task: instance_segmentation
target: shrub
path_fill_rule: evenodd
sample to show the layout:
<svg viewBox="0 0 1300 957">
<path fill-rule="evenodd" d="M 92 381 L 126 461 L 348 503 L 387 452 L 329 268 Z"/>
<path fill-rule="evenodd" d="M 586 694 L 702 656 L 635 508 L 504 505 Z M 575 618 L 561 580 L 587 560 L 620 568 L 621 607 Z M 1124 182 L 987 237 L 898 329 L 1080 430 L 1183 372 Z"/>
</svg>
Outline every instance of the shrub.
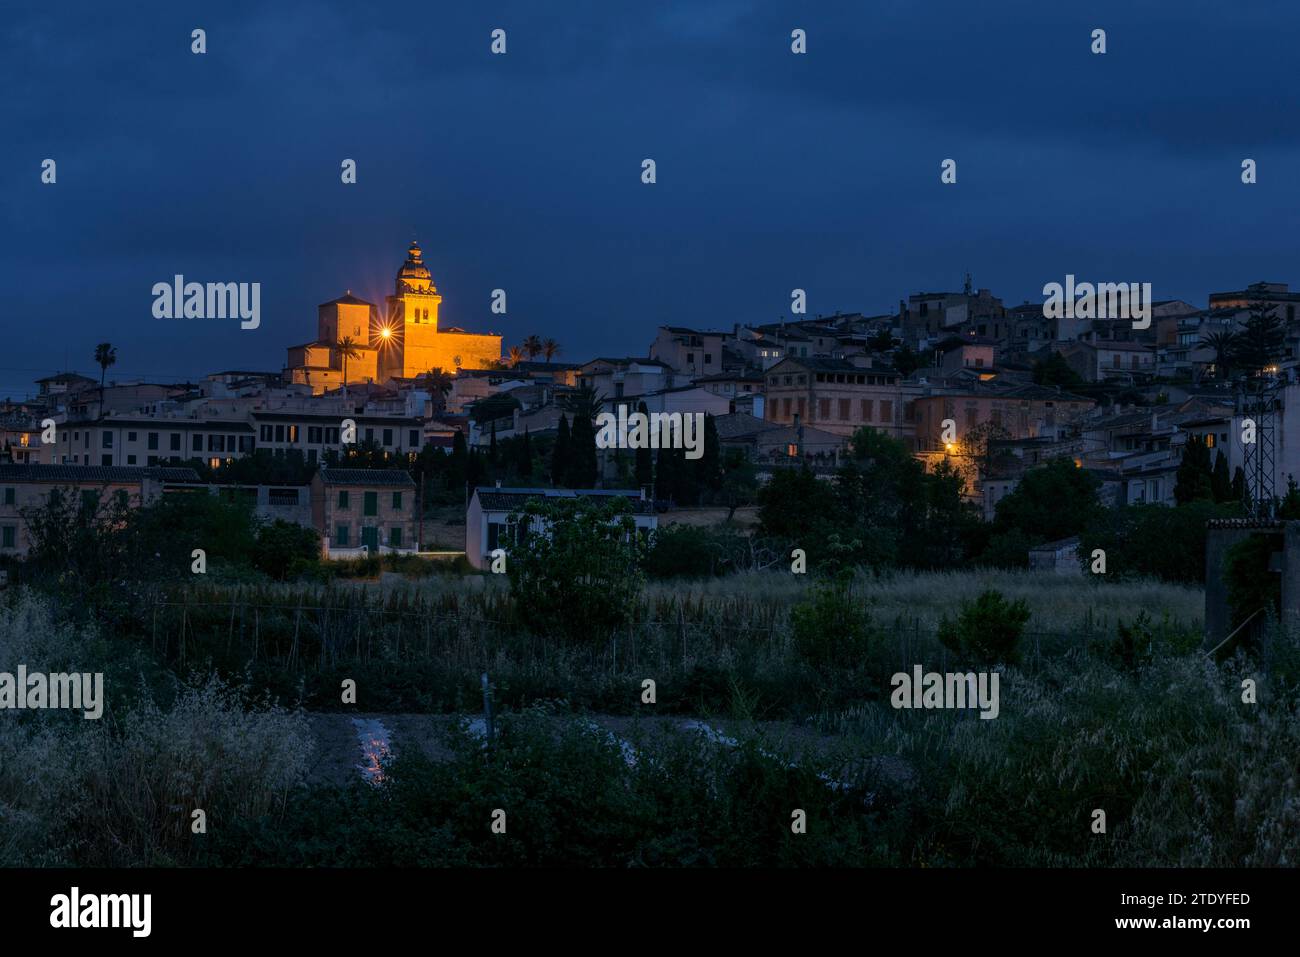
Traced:
<svg viewBox="0 0 1300 957">
<path fill-rule="evenodd" d="M 793 642 L 800 656 L 815 667 L 855 668 L 863 664 L 873 633 L 870 619 L 852 593 L 850 586 L 841 578 L 815 585 L 812 596 L 793 607 L 791 615 Z"/>
<path fill-rule="evenodd" d="M 944 617 L 939 630 L 939 638 L 943 645 L 963 659 L 980 664 L 1015 664 L 1019 658 L 1019 644 L 1024 626 L 1030 618 L 1029 608 L 1023 600 L 1009 601 L 996 590 L 986 589 L 972 602 L 964 602 L 956 621 Z"/>
</svg>

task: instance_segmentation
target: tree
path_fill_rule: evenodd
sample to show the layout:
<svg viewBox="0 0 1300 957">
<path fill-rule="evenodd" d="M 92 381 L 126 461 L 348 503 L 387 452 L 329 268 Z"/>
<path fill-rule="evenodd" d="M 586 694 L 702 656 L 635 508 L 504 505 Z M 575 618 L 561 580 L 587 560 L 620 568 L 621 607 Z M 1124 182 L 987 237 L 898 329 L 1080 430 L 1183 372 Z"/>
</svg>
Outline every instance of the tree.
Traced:
<svg viewBox="0 0 1300 957">
<path fill-rule="evenodd" d="M 350 336 L 345 336 L 338 342 L 336 347 L 341 358 L 342 378 L 342 383 L 345 392 L 348 380 L 347 369 L 349 359 L 359 358 L 358 343 Z"/>
<path fill-rule="evenodd" d="M 598 456 L 596 446 L 596 437 L 592 419 L 575 412 L 570 438 L 569 468 L 566 477 L 568 487 L 590 489 L 595 487 L 598 476 Z"/>
<path fill-rule="evenodd" d="M 107 368 L 116 363 L 116 349 L 109 343 L 105 342 L 97 345 L 94 354 L 95 361 L 101 368 L 101 386 L 99 395 L 100 417 L 103 418 L 103 401 Z"/>
<path fill-rule="evenodd" d="M 640 488 L 654 487 L 654 462 L 652 449 L 646 447 L 638 447 L 635 451 L 635 483 Z M 637 408 L 638 412 L 648 417 L 648 408 L 644 402 L 639 402 Z"/>
<path fill-rule="evenodd" d="M 1241 331 L 1237 335 L 1232 357 L 1233 363 L 1249 374 L 1256 375 L 1274 364 L 1284 351 L 1285 326 L 1272 305 L 1262 302 L 1252 302 L 1248 308 L 1248 316 Z"/>
<path fill-rule="evenodd" d="M 904 345 L 895 350 L 892 360 L 893 367 L 904 377 L 909 375 L 922 365 L 922 359 L 910 347 Z"/>
<path fill-rule="evenodd" d="M 644 544 L 636 529 L 629 502 L 623 499 L 600 501 L 587 497 L 571 500 L 528 503 L 520 512 L 509 517 L 507 529 L 508 573 L 512 600 L 524 623 L 536 634 L 602 643 L 633 614 L 643 581 L 640 565 Z"/>
<path fill-rule="evenodd" d="M 543 351 L 543 345 L 541 340 L 537 335 L 533 334 L 528 336 L 523 342 L 522 347 L 526 354 L 529 360 L 532 360 Z"/>
<path fill-rule="evenodd" d="M 1077 387 L 1084 384 L 1084 380 L 1070 365 L 1061 353 L 1053 351 L 1047 359 L 1035 362 L 1032 371 L 1033 380 L 1036 384 L 1048 386 Z"/>
<path fill-rule="evenodd" d="M 944 616 L 939 631 L 940 642 L 963 661 L 980 665 L 1015 664 L 1019 658 L 1019 645 L 1024 627 L 1030 617 L 1029 608 L 1023 600 L 1009 600 L 996 590 L 988 588 L 972 602 L 963 602 L 957 619 L 953 621 Z"/>
<path fill-rule="evenodd" d="M 507 364 L 512 369 L 517 367 L 524 357 L 524 350 L 519 346 L 512 346 L 508 348 L 507 357 Z"/>
<path fill-rule="evenodd" d="M 1034 545 L 1071 537 L 1083 531 L 1101 509 L 1098 493 L 1100 482 L 1093 474 L 1075 466 L 1069 458 L 1057 458 L 1044 465 L 1026 471 L 1015 489 L 998 502 L 993 533 L 1020 532 Z"/>
<path fill-rule="evenodd" d="M 1242 467 L 1239 466 L 1234 472 L 1232 482 L 1232 501 L 1246 504 L 1247 492 L 1245 478 Z"/>
<path fill-rule="evenodd" d="M 1211 487 L 1213 498 L 1216 503 L 1228 502 L 1233 500 L 1232 483 L 1228 463 L 1224 453 L 1221 448 L 1217 453 L 1211 479 Z"/>
<path fill-rule="evenodd" d="M 468 472 L 469 458 L 465 433 L 458 429 L 453 438 L 453 444 L 450 463 L 445 474 L 448 490 L 460 495 L 465 494 Z"/>
<path fill-rule="evenodd" d="M 1213 499 L 1211 458 L 1209 451 L 1202 437 L 1194 434 L 1188 436 L 1177 472 L 1174 493 L 1175 501 L 1180 505 L 1200 499 Z"/>
<path fill-rule="evenodd" d="M 702 439 L 702 453 L 700 458 L 693 461 L 694 481 L 700 494 L 717 492 L 721 487 L 723 477 L 720 442 L 714 418 L 710 413 L 704 416 L 704 427 Z"/>
<path fill-rule="evenodd" d="M 522 437 L 516 440 L 515 451 L 515 470 L 521 478 L 527 479 L 531 478 L 533 467 L 533 456 L 529 431 L 527 426 Z"/>
<path fill-rule="evenodd" d="M 491 425 L 488 459 L 489 463 L 494 466 L 498 464 L 498 454 L 496 428 L 496 424 L 494 420 Z"/>
<path fill-rule="evenodd" d="M 552 452 L 551 471 L 551 480 L 554 487 L 559 488 L 567 486 L 570 464 L 570 430 L 565 416 L 561 414 L 557 430 L 557 435 Z"/>
<path fill-rule="evenodd" d="M 546 338 L 542 344 L 542 352 L 546 361 L 549 362 L 562 350 L 557 341 L 552 338 Z"/>
<path fill-rule="evenodd" d="M 443 370 L 439 367 L 434 367 L 419 376 L 421 387 L 430 393 L 435 415 L 446 409 L 446 399 L 453 387 L 455 376 Z"/>
<path fill-rule="evenodd" d="M 1230 331 L 1224 330 L 1210 333 L 1200 340 L 1198 344 L 1200 347 L 1212 349 L 1214 353 L 1215 377 L 1224 380 L 1230 378 L 1230 367 L 1238 339 L 1237 335 Z"/>
</svg>

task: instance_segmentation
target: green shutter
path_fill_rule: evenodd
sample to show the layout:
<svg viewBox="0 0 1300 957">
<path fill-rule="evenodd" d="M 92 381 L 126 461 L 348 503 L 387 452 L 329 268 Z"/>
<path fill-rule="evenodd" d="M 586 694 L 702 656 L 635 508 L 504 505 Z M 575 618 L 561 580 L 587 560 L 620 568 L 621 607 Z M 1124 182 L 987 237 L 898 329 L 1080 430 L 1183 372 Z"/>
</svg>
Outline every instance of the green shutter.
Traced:
<svg viewBox="0 0 1300 957">
<path fill-rule="evenodd" d="M 377 492 L 373 491 L 366 491 L 364 494 L 364 516 L 376 516 L 378 511 L 377 500 Z"/>
</svg>

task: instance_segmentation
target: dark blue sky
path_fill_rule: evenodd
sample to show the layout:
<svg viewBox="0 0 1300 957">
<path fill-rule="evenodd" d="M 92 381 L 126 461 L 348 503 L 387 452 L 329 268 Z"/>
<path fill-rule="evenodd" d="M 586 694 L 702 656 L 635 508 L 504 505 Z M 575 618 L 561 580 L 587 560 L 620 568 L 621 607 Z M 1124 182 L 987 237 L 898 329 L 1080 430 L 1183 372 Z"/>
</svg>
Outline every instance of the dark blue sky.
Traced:
<svg viewBox="0 0 1300 957">
<path fill-rule="evenodd" d="M 1257 280 L 1297 281 L 1293 241 L 1300 215 L 1296 38 L 1300 15 L 1293 3 L 852 2 L 780 3 L 700 0 L 401 3 L 6 2 L 0 29 L 0 317 L 8 347 L 0 357 L 0 396 L 28 394 L 33 378 L 68 366 L 92 374 L 95 342 L 118 345 L 117 377 L 181 378 L 227 368 L 280 369 L 285 346 L 314 337 L 316 305 L 349 289 L 380 302 L 412 237 L 419 237 L 443 298 L 442 321 L 519 340 L 530 333 L 556 337 L 568 358 L 645 352 L 657 323 L 723 327 L 788 315 L 791 288 L 808 290 L 809 312 L 890 311 L 911 291 L 960 287 L 964 271 L 1011 303 L 1040 298 L 1045 281 L 1152 281 L 1154 296 L 1203 303 L 1208 292 Z M 154 320 L 150 287 L 178 272 L 193 280 L 261 282 L 262 327 L 242 332 L 235 321 Z M 490 315 L 490 290 L 508 290 L 509 315 Z M 508 30 L 508 55 L 489 55 L 492 28 Z M 1259 161 L 1259 184 L 1240 184 L 1242 158 Z M 939 163 L 958 160 L 958 185 L 940 185 Z M 1093 27 L 1108 30 L 1108 54 L 1088 52 Z M 789 53 L 792 28 L 808 31 L 808 55 Z M 58 160 L 58 185 L 39 183 L 43 158 Z M 358 185 L 339 183 L 343 158 L 358 160 Z M 208 53 L 190 53 L 192 28 L 207 29 Z M 658 161 L 658 184 L 639 182 L 644 157 Z"/>
</svg>

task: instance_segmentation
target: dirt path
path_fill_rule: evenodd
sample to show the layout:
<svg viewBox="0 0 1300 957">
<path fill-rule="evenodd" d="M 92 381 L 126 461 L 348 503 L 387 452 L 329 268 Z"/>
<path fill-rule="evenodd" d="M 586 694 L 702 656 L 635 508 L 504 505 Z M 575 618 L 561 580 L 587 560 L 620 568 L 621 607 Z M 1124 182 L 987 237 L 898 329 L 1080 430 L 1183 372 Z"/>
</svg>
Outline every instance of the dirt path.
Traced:
<svg viewBox="0 0 1300 957">
<path fill-rule="evenodd" d="M 451 754 L 444 742 L 447 729 L 462 716 L 417 714 L 365 713 L 311 713 L 308 719 L 317 744 L 308 783 L 341 784 L 365 775 L 385 759 L 386 753 L 399 754 L 405 748 L 418 747 L 429 760 L 450 760 Z M 652 734 L 675 730 L 694 732 L 718 746 L 728 747 L 755 730 L 764 742 L 764 748 L 797 762 L 804 755 L 825 755 L 849 744 L 842 738 L 818 733 L 813 729 L 787 722 L 749 722 L 711 718 L 706 721 L 678 716 L 638 718 L 606 715 L 586 715 L 568 719 L 589 721 L 625 742 L 638 728 Z M 888 776 L 904 780 L 909 775 L 905 765 L 895 758 L 883 758 L 880 765 Z M 482 715 L 464 715 L 464 719 L 482 730 Z"/>
</svg>

